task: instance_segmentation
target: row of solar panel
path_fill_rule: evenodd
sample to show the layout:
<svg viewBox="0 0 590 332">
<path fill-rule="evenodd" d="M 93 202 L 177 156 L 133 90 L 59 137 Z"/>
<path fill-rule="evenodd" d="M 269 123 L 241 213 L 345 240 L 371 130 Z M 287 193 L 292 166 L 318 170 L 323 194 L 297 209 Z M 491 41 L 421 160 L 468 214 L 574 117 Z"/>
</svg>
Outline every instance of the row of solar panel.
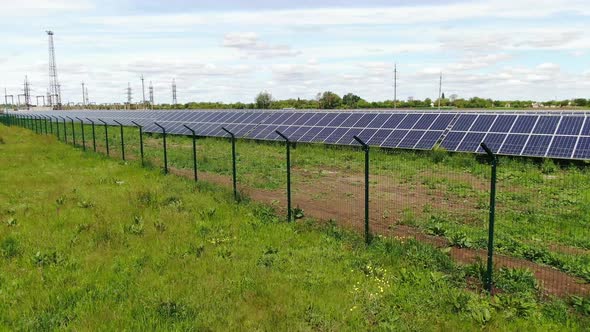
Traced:
<svg viewBox="0 0 590 332">
<path fill-rule="evenodd" d="M 357 135 L 371 145 L 392 148 L 431 149 L 442 139 L 441 145 L 448 150 L 482 153 L 479 143 L 484 141 L 495 151 L 501 154 L 551 157 L 560 158 L 589 159 L 590 123 L 584 116 L 571 116 L 442 112 L 438 113 L 349 112 L 299 111 L 230 111 L 167 112 L 135 111 L 131 112 L 93 111 L 73 112 L 52 112 L 51 115 L 100 119 L 115 126 L 114 119 L 126 125 L 132 125 L 132 120 L 144 125 L 147 132 L 161 132 L 160 128 L 151 124 L 157 121 L 167 128 L 168 132 L 178 134 L 191 134 L 183 125 L 187 124 L 201 136 L 227 136 L 221 127 L 225 126 L 239 137 L 261 140 L 278 140 L 275 130 L 283 132 L 293 141 L 348 145 L 357 143 L 351 137 Z"/>
</svg>

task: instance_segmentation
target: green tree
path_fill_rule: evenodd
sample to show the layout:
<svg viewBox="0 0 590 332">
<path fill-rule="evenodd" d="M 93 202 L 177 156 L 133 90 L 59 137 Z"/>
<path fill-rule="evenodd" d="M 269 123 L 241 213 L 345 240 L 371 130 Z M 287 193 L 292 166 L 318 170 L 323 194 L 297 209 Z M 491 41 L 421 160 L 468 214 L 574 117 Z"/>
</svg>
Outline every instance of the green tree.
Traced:
<svg viewBox="0 0 590 332">
<path fill-rule="evenodd" d="M 347 93 L 349 94 L 344 95 L 342 99 L 342 104 L 348 107 L 349 108 L 357 108 L 358 103 L 362 100 L 362 98 L 352 93 Z"/>
<path fill-rule="evenodd" d="M 272 96 L 269 92 L 265 91 L 262 91 L 256 96 L 255 103 L 258 109 L 268 109 L 271 107 L 273 100 Z"/>
<path fill-rule="evenodd" d="M 341 105 L 342 101 L 341 97 L 334 93 L 329 91 L 327 91 L 320 94 L 318 94 L 318 105 L 320 109 L 333 109 L 338 107 Z"/>
</svg>

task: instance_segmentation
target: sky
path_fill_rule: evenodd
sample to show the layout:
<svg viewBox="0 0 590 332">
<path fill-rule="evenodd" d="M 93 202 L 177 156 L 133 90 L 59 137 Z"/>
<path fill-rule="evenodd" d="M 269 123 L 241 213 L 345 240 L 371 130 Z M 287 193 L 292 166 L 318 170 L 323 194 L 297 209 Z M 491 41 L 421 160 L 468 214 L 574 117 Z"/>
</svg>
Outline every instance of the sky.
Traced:
<svg viewBox="0 0 590 332">
<path fill-rule="evenodd" d="M 134 102 L 142 101 L 141 75 L 145 76 L 146 96 L 149 82 L 153 84 L 156 104 L 172 102 L 171 81 L 176 79 L 178 101 L 183 103 L 191 101 L 252 102 L 259 91 L 269 91 L 275 99 L 299 98 L 312 99 L 321 91 L 332 91 L 342 95 L 351 91 L 369 101 L 393 99 L 393 65 L 398 64 L 398 99 L 437 99 L 439 72 L 443 74 L 443 93 L 464 98 L 476 96 L 497 99 L 540 100 L 590 98 L 590 3 L 586 0 L 503 0 L 468 1 L 430 0 L 367 0 L 363 1 L 307 0 L 292 1 L 276 0 L 157 1 L 153 0 L 0 0 L 0 89 L 14 95 L 22 93 L 25 74 L 30 78 L 33 96 L 46 94 L 48 83 L 48 46 L 46 30 L 54 31 L 57 64 L 63 102 L 82 102 L 81 81 L 88 87 L 90 101 L 98 103 L 125 102 L 128 82 L 132 86 Z"/>
</svg>

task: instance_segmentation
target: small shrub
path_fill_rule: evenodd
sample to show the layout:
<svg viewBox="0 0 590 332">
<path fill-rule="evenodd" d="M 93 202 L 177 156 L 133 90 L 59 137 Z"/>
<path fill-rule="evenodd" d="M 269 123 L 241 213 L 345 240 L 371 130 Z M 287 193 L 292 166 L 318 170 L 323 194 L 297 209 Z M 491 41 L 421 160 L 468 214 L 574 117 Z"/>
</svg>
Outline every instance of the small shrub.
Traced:
<svg viewBox="0 0 590 332">
<path fill-rule="evenodd" d="M 13 227 L 17 225 L 17 220 L 15 218 L 11 217 L 6 220 L 6 225 L 9 227 Z"/>
<path fill-rule="evenodd" d="M 62 256 L 55 251 L 53 251 L 49 253 L 42 253 L 41 251 L 37 251 L 35 255 L 33 255 L 32 260 L 33 264 L 42 267 L 54 265 L 56 265 L 60 263 L 64 260 Z"/>
<path fill-rule="evenodd" d="M 161 233 L 163 233 L 167 228 L 166 226 L 163 222 L 159 221 L 158 222 L 154 222 L 154 226 L 157 231 Z"/>
<path fill-rule="evenodd" d="M 590 298 L 577 296 L 572 296 L 570 301 L 573 307 L 579 312 L 585 315 L 590 315 Z"/>
<path fill-rule="evenodd" d="M 142 235 L 144 230 L 144 225 L 143 218 L 140 216 L 135 216 L 133 219 L 133 223 L 125 227 L 125 232 L 129 234 L 138 235 Z"/>
<path fill-rule="evenodd" d="M 509 268 L 502 267 L 496 274 L 495 279 L 495 285 L 508 293 L 524 293 L 533 292 L 538 289 L 538 284 L 533 272 L 527 269 Z"/>
<path fill-rule="evenodd" d="M 458 232 L 451 234 L 449 237 L 449 241 L 451 245 L 460 248 L 472 248 L 473 246 L 473 241 L 463 232 Z"/>
<path fill-rule="evenodd" d="M 9 259 L 17 256 L 19 252 L 19 246 L 18 242 L 14 237 L 10 236 L 9 236 L 5 238 L 0 242 L 0 253 L 3 258 Z"/>
<path fill-rule="evenodd" d="M 162 301 L 157 305 L 156 310 L 159 316 L 165 319 L 170 319 L 174 320 L 187 318 L 190 314 L 189 311 L 185 305 L 172 301 Z"/>
<path fill-rule="evenodd" d="M 494 307 L 501 309 L 509 316 L 524 317 L 528 317 L 533 315 L 537 310 L 537 303 L 533 297 L 529 295 L 522 295 L 524 294 L 514 295 L 503 294 L 495 297 Z"/>
<path fill-rule="evenodd" d="M 1 135 L 0 137 L 0 144 L 5 144 L 5 141 L 3 137 Z"/>
<path fill-rule="evenodd" d="M 78 205 L 80 208 L 87 209 L 94 207 L 94 203 L 90 201 L 83 200 L 83 201 L 78 202 Z"/>
<path fill-rule="evenodd" d="M 541 172 L 544 174 L 551 174 L 555 173 L 558 169 L 558 166 L 554 163 L 552 159 L 544 159 L 542 164 L 541 165 Z"/>
<path fill-rule="evenodd" d="M 295 220 L 301 219 L 304 218 L 304 210 L 297 206 L 297 207 L 293 209 L 293 216 Z"/>
</svg>

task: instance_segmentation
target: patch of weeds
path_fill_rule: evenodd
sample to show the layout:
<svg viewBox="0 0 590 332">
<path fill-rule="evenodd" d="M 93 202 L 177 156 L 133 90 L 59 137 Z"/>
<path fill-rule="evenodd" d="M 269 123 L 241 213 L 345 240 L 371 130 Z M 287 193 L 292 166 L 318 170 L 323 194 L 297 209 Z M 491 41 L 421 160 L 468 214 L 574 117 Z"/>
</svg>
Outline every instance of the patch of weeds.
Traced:
<svg viewBox="0 0 590 332">
<path fill-rule="evenodd" d="M 133 221 L 131 224 L 126 226 L 124 230 L 126 233 L 136 235 L 142 235 L 144 230 L 144 222 L 142 217 L 140 216 L 134 216 Z"/>
<path fill-rule="evenodd" d="M 231 249 L 224 245 L 225 246 L 220 246 L 216 251 L 218 256 L 224 259 L 228 259 L 232 257 L 232 253 Z"/>
<path fill-rule="evenodd" d="M 495 301 L 493 305 L 495 307 L 502 310 L 504 314 L 508 317 L 529 317 L 536 313 L 538 305 L 534 297 L 529 294 L 520 294 L 516 295 L 506 294 L 503 294 L 495 296 Z"/>
<path fill-rule="evenodd" d="M 264 223 L 275 223 L 279 222 L 279 218 L 276 215 L 274 208 L 270 206 L 264 205 L 256 205 L 253 212 L 254 216 L 259 219 Z"/>
<path fill-rule="evenodd" d="M 297 207 L 293 209 L 293 215 L 295 220 L 298 220 L 304 218 L 304 210 L 297 206 Z"/>
<path fill-rule="evenodd" d="M 590 298 L 587 297 L 573 296 L 569 299 L 571 304 L 579 313 L 581 313 L 585 315 L 590 315 Z"/>
<path fill-rule="evenodd" d="M 13 227 L 17 226 L 17 220 L 15 218 L 11 217 L 9 218 L 5 221 L 5 222 L 8 227 Z"/>
<path fill-rule="evenodd" d="M 76 226 L 76 233 L 79 234 L 90 229 L 90 224 L 84 223 Z"/>
<path fill-rule="evenodd" d="M 467 236 L 464 232 L 459 231 L 453 233 L 448 236 L 448 239 L 451 245 L 452 246 L 460 248 L 472 248 L 474 247 L 472 239 Z"/>
<path fill-rule="evenodd" d="M 199 211 L 199 216 L 200 214 L 201 219 L 206 220 L 211 220 L 215 215 L 217 211 L 216 208 L 210 208 L 203 210 Z"/>
<path fill-rule="evenodd" d="M 181 320 L 185 319 L 189 317 L 191 313 L 187 306 L 177 302 L 173 301 L 161 301 L 156 307 L 156 311 L 159 316 L 164 319 L 169 320 Z"/>
<path fill-rule="evenodd" d="M 558 170 L 558 166 L 554 163 L 552 159 L 543 159 L 543 163 L 541 165 L 541 172 L 544 174 L 550 174 L 554 173 Z"/>
<path fill-rule="evenodd" d="M 445 236 L 447 233 L 447 229 L 443 223 L 437 222 L 433 224 L 428 226 L 426 232 L 428 234 L 438 236 Z"/>
<path fill-rule="evenodd" d="M 57 198 L 55 202 L 58 207 L 64 205 L 66 200 L 64 196 L 61 196 Z"/>
<path fill-rule="evenodd" d="M 190 245 L 189 243 L 189 247 L 185 253 L 185 255 L 193 255 L 197 257 L 201 257 L 203 254 L 205 250 L 205 246 L 202 244 L 195 244 L 191 243 Z"/>
<path fill-rule="evenodd" d="M 1 135 L 0 137 L 0 144 L 5 144 L 5 141 L 3 137 Z"/>
<path fill-rule="evenodd" d="M 137 201 L 144 206 L 154 206 L 157 202 L 157 195 L 151 191 L 142 191 L 137 193 Z"/>
<path fill-rule="evenodd" d="M 3 239 L 0 243 L 0 253 L 3 258 L 9 259 L 15 257 L 19 254 L 19 244 L 17 239 L 11 236 L 8 236 Z"/>
<path fill-rule="evenodd" d="M 42 253 L 40 250 L 33 255 L 32 260 L 33 264 L 40 267 L 45 267 L 53 265 L 57 265 L 63 262 L 65 258 L 56 251 L 53 251 L 49 253 Z"/>
<path fill-rule="evenodd" d="M 257 262 L 257 265 L 269 268 L 273 266 L 275 262 L 278 258 L 278 249 L 271 247 L 267 247 L 264 251 L 261 257 L 260 256 Z"/>
<path fill-rule="evenodd" d="M 83 201 L 78 202 L 78 207 L 85 209 L 88 209 L 94 207 L 94 203 L 90 201 L 83 200 Z"/>
<path fill-rule="evenodd" d="M 166 231 L 167 227 L 162 221 L 156 221 L 158 222 L 154 222 L 154 226 L 156 230 L 160 233 L 162 233 Z"/>
<path fill-rule="evenodd" d="M 508 293 L 530 293 L 535 292 L 538 288 L 538 284 L 533 272 L 527 269 L 509 268 L 502 267 L 495 275 L 495 286 L 501 289 Z"/>
<path fill-rule="evenodd" d="M 175 209 L 179 211 L 183 209 L 183 202 L 181 198 L 174 196 L 170 196 L 172 197 L 169 197 L 163 201 L 162 205 L 167 206 L 171 208 Z"/>
</svg>

